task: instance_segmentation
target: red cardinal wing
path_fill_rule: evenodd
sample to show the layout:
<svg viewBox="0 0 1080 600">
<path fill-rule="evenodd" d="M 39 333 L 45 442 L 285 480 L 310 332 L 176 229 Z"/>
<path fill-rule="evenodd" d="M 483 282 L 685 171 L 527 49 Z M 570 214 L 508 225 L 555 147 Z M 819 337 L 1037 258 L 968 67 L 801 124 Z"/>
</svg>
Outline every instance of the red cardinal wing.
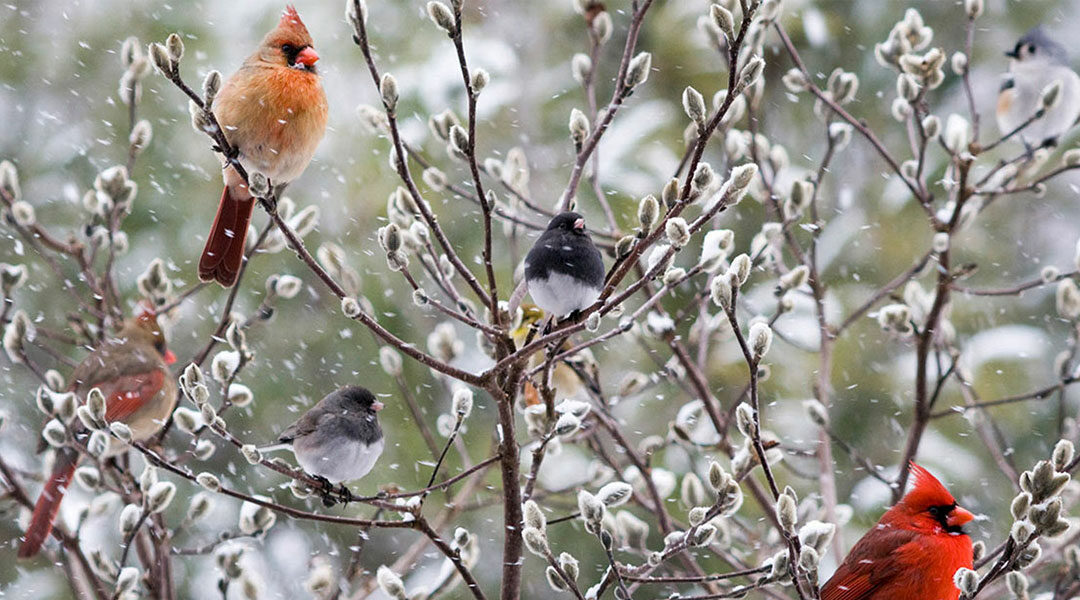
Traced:
<svg viewBox="0 0 1080 600">
<path fill-rule="evenodd" d="M 871 531 L 858 542 L 834 574 L 822 589 L 821 600 L 871 600 L 878 591 L 904 572 L 904 566 L 899 563 L 905 553 L 904 546 L 917 541 L 918 535 L 914 532 L 884 527 L 879 524 L 877 528 Z"/>
<path fill-rule="evenodd" d="M 120 376 L 115 379 L 97 384 L 107 401 L 106 420 L 110 421 L 124 421 L 162 390 L 166 374 L 162 369 L 154 369 L 146 372 Z"/>
</svg>

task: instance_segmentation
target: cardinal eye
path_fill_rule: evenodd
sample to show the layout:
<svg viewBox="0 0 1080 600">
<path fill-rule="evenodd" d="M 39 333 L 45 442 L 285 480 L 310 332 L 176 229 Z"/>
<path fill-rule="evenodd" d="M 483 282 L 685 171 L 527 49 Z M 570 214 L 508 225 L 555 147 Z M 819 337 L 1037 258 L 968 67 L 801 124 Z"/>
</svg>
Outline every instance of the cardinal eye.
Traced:
<svg viewBox="0 0 1080 600">
<path fill-rule="evenodd" d="M 165 340 L 159 340 L 154 343 L 155 350 L 160 354 L 164 356 L 167 350 Z"/>
<path fill-rule="evenodd" d="M 291 54 L 294 52 L 295 48 L 290 44 L 285 44 L 281 46 L 281 50 L 286 54 Z"/>
</svg>

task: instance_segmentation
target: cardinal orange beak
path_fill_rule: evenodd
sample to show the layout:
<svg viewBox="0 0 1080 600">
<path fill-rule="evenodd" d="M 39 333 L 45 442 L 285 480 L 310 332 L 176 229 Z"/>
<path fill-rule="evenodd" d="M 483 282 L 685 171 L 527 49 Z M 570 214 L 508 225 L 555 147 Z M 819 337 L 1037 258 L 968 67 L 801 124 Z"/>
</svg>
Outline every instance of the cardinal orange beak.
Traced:
<svg viewBox="0 0 1080 600">
<path fill-rule="evenodd" d="M 177 360 L 176 355 L 170 350 L 166 350 L 163 359 L 166 364 L 170 365 L 174 364 Z"/>
<path fill-rule="evenodd" d="M 380 401 L 376 401 L 372 403 L 372 408 L 375 412 L 379 412 L 383 409 L 385 405 L 381 402 Z"/>
<path fill-rule="evenodd" d="M 947 520 L 947 524 L 951 527 L 959 527 L 975 519 L 975 515 L 967 510 L 958 506 L 949 513 Z"/>
<path fill-rule="evenodd" d="M 319 60 L 319 56 L 312 47 L 309 46 L 302 49 L 297 55 L 295 61 L 296 63 L 304 65 L 306 67 L 311 67 Z"/>
</svg>

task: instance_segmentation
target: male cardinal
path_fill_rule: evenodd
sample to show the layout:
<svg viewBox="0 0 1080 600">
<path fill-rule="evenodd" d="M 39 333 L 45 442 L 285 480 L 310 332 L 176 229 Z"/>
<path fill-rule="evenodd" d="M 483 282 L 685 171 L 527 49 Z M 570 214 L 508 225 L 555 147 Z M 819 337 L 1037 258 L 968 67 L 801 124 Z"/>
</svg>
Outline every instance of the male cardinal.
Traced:
<svg viewBox="0 0 1080 600">
<path fill-rule="evenodd" d="M 821 600 L 958 600 L 959 592 L 954 583 L 954 574 L 961 567 L 971 568 L 973 563 L 972 541 L 961 527 L 974 518 L 973 514 L 958 506 L 954 498 L 939 481 L 921 466 L 911 463 L 911 471 L 914 477 L 914 486 L 901 501 L 883 515 L 874 529 L 859 540 L 821 592 Z"/>
<path fill-rule="evenodd" d="M 267 34 L 259 47 L 225 83 L 213 101 L 212 110 L 227 140 L 239 152 L 237 159 L 248 173 L 256 171 L 266 176 L 274 187 L 275 196 L 302 173 L 310 161 L 326 129 L 328 113 L 327 101 L 315 65 L 319 57 L 312 45 L 312 39 L 294 7 L 288 5 L 275 29 Z M 199 278 L 204 281 L 216 281 L 226 288 L 235 284 L 243 258 L 246 236 L 255 200 L 241 176 L 226 162 L 224 173 L 225 186 L 214 222 L 199 263 Z"/>
<path fill-rule="evenodd" d="M 166 348 L 164 336 L 152 311 L 143 307 L 135 317 L 126 321 L 116 336 L 107 340 L 74 369 L 70 388 L 82 402 L 92 388 L 99 388 L 106 400 L 106 422 L 123 421 L 130 429 L 134 440 L 146 440 L 158 432 L 175 407 L 177 396 L 176 384 L 167 367 L 175 361 L 175 356 Z M 69 447 L 57 451 L 53 470 L 35 506 L 30 523 L 18 551 L 19 558 L 28 558 L 37 554 L 50 533 L 64 494 L 76 469 L 80 455 Z M 120 445 L 115 444 L 116 451 L 125 449 Z"/>
</svg>

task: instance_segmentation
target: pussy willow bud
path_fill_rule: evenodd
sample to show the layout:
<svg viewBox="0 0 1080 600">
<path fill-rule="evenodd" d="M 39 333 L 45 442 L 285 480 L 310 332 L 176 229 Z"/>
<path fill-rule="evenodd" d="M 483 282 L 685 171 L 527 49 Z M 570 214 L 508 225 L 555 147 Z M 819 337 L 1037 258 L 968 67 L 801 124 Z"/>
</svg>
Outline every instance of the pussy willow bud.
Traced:
<svg viewBox="0 0 1080 600">
<path fill-rule="evenodd" d="M 139 505 L 133 504 L 127 504 L 121 511 L 119 518 L 119 530 L 122 536 L 127 537 L 133 533 L 138 522 L 142 515 L 142 509 Z"/>
<path fill-rule="evenodd" d="M 582 53 L 578 53 L 573 56 L 571 63 L 572 74 L 574 78 L 579 84 L 584 86 L 591 76 L 592 68 L 592 61 L 588 55 Z"/>
<path fill-rule="evenodd" d="M 21 192 L 17 170 L 12 162 L 5 160 L 0 163 L 0 190 L 2 190 L 12 197 L 13 200 L 17 201 L 21 199 Z"/>
<path fill-rule="evenodd" d="M 799 265 L 779 278 L 779 288 L 784 291 L 796 289 L 806 284 L 809 278 L 809 268 L 805 265 Z"/>
<path fill-rule="evenodd" d="M 797 521 L 797 508 L 795 500 L 789 495 L 783 494 L 777 499 L 775 512 L 777 519 L 783 531 L 788 535 L 793 535 L 795 532 L 795 528 Z"/>
<path fill-rule="evenodd" d="M 941 128 L 941 123 L 939 118 L 934 115 L 927 115 L 922 122 L 922 127 L 925 133 L 928 138 L 935 138 L 939 135 Z"/>
<path fill-rule="evenodd" d="M 659 217 L 659 203 L 655 197 L 651 194 L 646 196 L 640 201 L 638 209 L 638 216 L 639 226 L 643 234 L 649 233 Z"/>
<path fill-rule="evenodd" d="M 132 441 L 133 435 L 130 428 L 127 424 L 120 422 L 114 422 L 109 424 L 109 429 L 113 436 L 125 443 L 129 443 Z"/>
<path fill-rule="evenodd" d="M 385 565 L 380 565 L 377 570 L 376 577 L 377 583 L 383 592 L 392 598 L 403 600 L 407 597 L 403 581 L 400 576 Z"/>
<path fill-rule="evenodd" d="M 217 476 L 208 472 L 203 472 L 196 475 L 196 480 L 199 485 L 208 490 L 214 492 L 220 491 L 221 487 L 221 482 Z"/>
<path fill-rule="evenodd" d="M 387 111 L 392 113 L 395 109 L 399 98 L 398 85 L 395 77 L 389 73 L 384 73 L 380 81 L 380 94 L 383 104 Z"/>
<path fill-rule="evenodd" d="M 628 235 L 621 238 L 616 242 L 615 249 L 615 254 L 617 258 L 623 258 L 629 255 L 632 251 L 636 243 L 637 239 L 634 235 Z"/>
<path fill-rule="evenodd" d="M 648 78 L 651 67 L 651 53 L 645 52 L 641 52 L 634 57 L 630 62 L 628 66 L 625 83 L 627 89 L 632 89 L 644 83 Z"/>
<path fill-rule="evenodd" d="M 739 80 L 737 84 L 737 89 L 745 89 L 754 85 L 762 75 L 765 65 L 765 61 L 761 56 L 755 55 L 747 62 L 740 74 Z"/>
<path fill-rule="evenodd" d="M 802 572 L 811 573 L 817 570 L 820 559 L 819 553 L 812 547 L 802 548 L 800 553 L 798 567 Z"/>
<path fill-rule="evenodd" d="M 704 99 L 701 93 L 691 86 L 687 86 L 684 90 L 682 96 L 682 102 L 684 111 L 689 118 L 700 127 L 704 127 L 706 118 L 706 108 Z"/>
<path fill-rule="evenodd" d="M 946 148 L 954 154 L 958 154 L 963 151 L 966 150 L 971 140 L 971 128 L 969 122 L 963 117 L 957 114 L 951 114 L 947 119 L 945 129 L 943 136 L 943 142 Z"/>
<path fill-rule="evenodd" d="M 1051 461 L 1058 472 L 1064 472 L 1066 468 L 1073 460 L 1075 451 L 1073 443 L 1065 438 L 1057 442 L 1053 449 Z"/>
<path fill-rule="evenodd" d="M 962 76 L 967 73 L 969 61 L 968 56 L 963 52 L 958 51 L 953 54 L 950 59 L 950 64 L 953 71 L 956 75 Z"/>
<path fill-rule="evenodd" d="M 550 551 L 545 533 L 538 529 L 527 527 L 522 532 L 522 538 L 527 549 L 532 553 L 542 557 L 546 555 Z"/>
<path fill-rule="evenodd" d="M 728 272 L 734 274 L 736 280 L 732 283 L 737 283 L 740 287 L 745 284 L 749 276 L 752 266 L 749 256 L 745 254 L 739 254 L 731 263 Z"/>
<path fill-rule="evenodd" d="M 760 361 L 767 353 L 772 343 L 773 333 L 767 323 L 759 322 L 751 326 L 748 337 L 749 344 L 755 361 Z"/>
<path fill-rule="evenodd" d="M 1041 105 L 1043 110 L 1048 110 L 1056 106 L 1061 95 L 1062 84 L 1061 80 L 1055 80 L 1044 88 L 1041 94 Z"/>
<path fill-rule="evenodd" d="M 978 574 L 971 569 L 965 568 L 960 568 L 954 575 L 954 584 L 956 588 L 960 590 L 963 595 L 970 596 L 974 594 L 978 586 L 979 578 Z"/>
<path fill-rule="evenodd" d="M 984 9 L 984 0 L 964 0 L 964 6 L 965 12 L 970 19 L 978 18 L 982 13 Z"/>
<path fill-rule="evenodd" d="M 67 431 L 62 423 L 55 419 L 48 421 L 42 431 L 42 436 L 50 446 L 58 448 L 64 446 L 67 442 Z"/>
<path fill-rule="evenodd" d="M 212 106 L 217 94 L 220 89 L 222 82 L 222 76 L 220 72 L 216 70 L 212 70 L 208 72 L 203 81 L 204 102 L 206 106 Z"/>
<path fill-rule="evenodd" d="M 829 419 L 827 409 L 819 400 L 805 400 L 803 405 L 812 422 L 822 427 L 827 427 L 829 423 Z"/>
<path fill-rule="evenodd" d="M 463 419 L 467 419 L 471 412 L 473 405 L 473 400 L 474 396 L 472 390 L 468 388 L 462 387 L 454 391 L 452 402 L 452 411 Z"/>
<path fill-rule="evenodd" d="M 632 488 L 628 483 L 621 482 L 611 482 L 599 489 L 595 497 L 606 506 L 610 508 L 623 504 L 629 500 L 632 494 Z"/>
<path fill-rule="evenodd" d="M 173 61 L 174 65 L 180 62 L 184 53 L 184 45 L 180 36 L 176 33 L 171 33 L 166 40 L 166 48 L 169 54 L 169 58 Z"/>
<path fill-rule="evenodd" d="M 546 518 L 538 504 L 532 500 L 527 500 L 523 506 L 524 522 L 527 527 L 533 528 L 542 531 L 546 530 Z"/>
<path fill-rule="evenodd" d="M 474 95 L 479 94 L 487 85 L 490 81 L 490 76 L 488 72 L 481 68 L 477 68 L 471 73 L 470 82 L 470 89 Z"/>
<path fill-rule="evenodd" d="M 730 10 L 718 3 L 712 3 L 710 10 L 710 15 L 715 26 L 725 37 L 730 44 L 735 40 L 734 25 L 734 18 Z"/>
<path fill-rule="evenodd" d="M 432 22 L 442 29 L 448 34 L 452 34 L 456 26 L 455 18 L 453 13 L 447 5 L 438 1 L 432 1 L 427 3 L 427 13 Z"/>
<path fill-rule="evenodd" d="M 668 220 L 665 227 L 665 231 L 668 241 L 676 248 L 682 248 L 690 241 L 691 235 L 688 225 L 684 219 L 680 217 L 675 217 Z"/>
<path fill-rule="evenodd" d="M 92 417 L 99 422 L 104 422 L 107 407 L 105 397 L 99 388 L 94 387 L 87 393 L 86 404 Z"/>
<path fill-rule="evenodd" d="M 12 204 L 10 209 L 12 217 L 16 224 L 24 228 L 29 228 L 36 224 L 36 211 L 32 205 L 25 201 L 17 201 Z"/>
<path fill-rule="evenodd" d="M 172 73 L 173 69 L 173 63 L 169 53 L 165 46 L 159 43 L 153 43 L 149 45 L 148 52 L 155 67 L 163 74 L 167 75 Z"/>
<path fill-rule="evenodd" d="M 146 506 L 148 511 L 152 513 L 159 513 L 165 510 L 169 505 L 175 496 L 176 492 L 176 486 L 172 482 L 162 481 L 153 485 L 148 492 L 146 498 Z"/>
<path fill-rule="evenodd" d="M 757 435 L 757 424 L 754 417 L 754 409 L 746 403 L 742 403 L 737 406 L 736 413 L 736 419 L 737 427 L 744 436 L 749 438 Z"/>
<path fill-rule="evenodd" d="M 590 124 L 588 119 L 581 110 L 574 108 L 571 112 L 568 126 L 571 138 L 575 146 L 581 146 L 589 135 L 590 129 Z"/>
</svg>

